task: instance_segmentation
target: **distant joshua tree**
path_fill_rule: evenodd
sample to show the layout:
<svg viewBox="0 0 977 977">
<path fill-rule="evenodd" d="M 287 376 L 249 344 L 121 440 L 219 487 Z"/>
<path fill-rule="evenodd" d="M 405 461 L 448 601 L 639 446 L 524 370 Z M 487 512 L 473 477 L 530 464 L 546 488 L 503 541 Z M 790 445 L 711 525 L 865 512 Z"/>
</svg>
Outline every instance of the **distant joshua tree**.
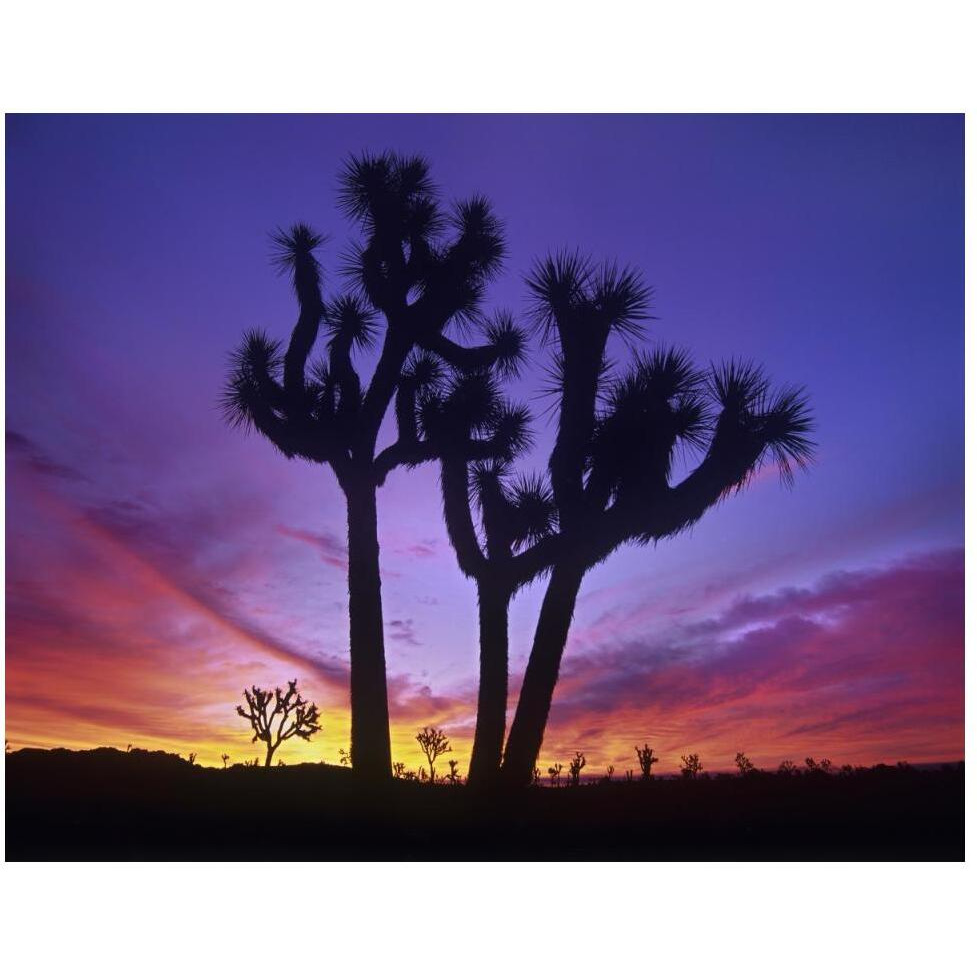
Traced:
<svg viewBox="0 0 977 977">
<path fill-rule="evenodd" d="M 222 761 L 223 767 L 226 769 L 228 762 L 230 758 L 230 755 L 226 753 L 222 753 L 220 757 Z"/>
<path fill-rule="evenodd" d="M 683 778 L 695 780 L 703 773 L 703 767 L 698 754 L 694 753 L 687 756 L 682 755 L 681 759 L 682 763 L 681 774 Z"/>
<path fill-rule="evenodd" d="M 541 772 L 540 767 L 535 766 L 533 772 L 532 786 L 538 786 L 541 778 Z"/>
<path fill-rule="evenodd" d="M 629 769 L 625 774 L 625 778 L 627 783 L 631 783 L 633 780 L 633 771 Z"/>
<path fill-rule="evenodd" d="M 654 756 L 654 749 L 650 747 L 646 742 L 642 748 L 636 746 L 635 749 L 642 775 L 643 780 L 653 780 L 652 767 L 655 763 L 658 763 L 660 758 Z"/>
<path fill-rule="evenodd" d="M 804 761 L 806 769 L 808 774 L 825 774 L 830 773 L 833 766 L 832 761 L 826 758 L 818 761 L 811 757 L 806 757 Z"/>
<path fill-rule="evenodd" d="M 583 768 L 586 764 L 586 760 L 585 755 L 578 751 L 570 761 L 569 770 L 570 786 L 578 786 L 580 774 Z"/>
<path fill-rule="evenodd" d="M 734 761 L 740 774 L 745 777 L 755 772 L 756 768 L 752 761 L 742 752 L 738 752 L 735 756 Z"/>
<path fill-rule="evenodd" d="M 780 776 L 792 776 L 798 772 L 796 765 L 791 759 L 785 759 L 780 764 L 777 771 Z"/>
<path fill-rule="evenodd" d="M 614 765 L 608 765 L 606 768 L 606 776 L 605 778 L 606 782 L 612 782 L 615 769 Z"/>
<path fill-rule="evenodd" d="M 395 779 L 405 779 L 405 763 L 401 762 L 395 762 L 392 766 L 393 775 Z"/>
<path fill-rule="evenodd" d="M 340 747 L 338 751 L 339 755 L 340 765 L 347 767 L 351 765 L 351 753 L 352 752 Z"/>
<path fill-rule="evenodd" d="M 343 272 L 351 290 L 326 301 L 322 289 L 323 272 L 316 254 L 326 238 L 302 223 L 274 237 L 281 268 L 290 275 L 299 306 L 298 318 L 287 347 L 257 330 L 247 334 L 236 355 L 223 400 L 230 423 L 256 429 L 286 456 L 331 466 L 346 500 L 347 514 L 353 768 L 358 777 L 376 781 L 391 777 L 391 759 L 377 526 L 377 490 L 393 470 L 436 460 L 440 452 L 418 433 L 418 413 L 447 370 L 469 375 L 519 362 L 523 352 L 523 336 L 505 316 L 490 323 L 480 311 L 485 287 L 500 269 L 505 249 L 500 224 L 486 199 L 478 195 L 444 210 L 424 159 L 387 153 L 349 158 L 341 177 L 340 203 L 349 219 L 358 224 L 364 238 L 348 251 Z M 499 458 L 499 444 L 511 439 L 507 417 L 498 417 L 499 424 L 463 448 L 471 460 Z M 458 323 L 484 330 L 483 345 L 462 347 L 444 333 Z M 381 348 L 371 377 L 361 376 L 355 358 L 379 343 Z M 378 443 L 382 424 L 392 405 L 397 440 L 383 448 Z M 320 362 L 308 364 L 321 332 L 325 334 L 327 354 Z"/>
<path fill-rule="evenodd" d="M 563 767 L 561 763 L 557 763 L 548 769 L 548 773 L 551 786 L 559 786 L 560 779 Z"/>
<path fill-rule="evenodd" d="M 458 772 L 458 761 L 454 759 L 448 760 L 449 772 L 446 779 L 449 784 L 453 786 L 457 785 L 461 782 L 461 778 Z"/>
<path fill-rule="evenodd" d="M 298 692 L 296 679 L 288 682 L 288 690 L 284 694 L 280 687 L 271 692 L 254 686 L 243 693 L 247 704 L 247 710 L 239 705 L 236 710 L 239 715 L 249 721 L 254 732 L 252 742 L 262 741 L 266 747 L 265 767 L 271 766 L 273 754 L 282 743 L 295 736 L 307 740 L 322 728 L 319 724 L 320 714 L 315 704 L 306 702 Z"/>
<path fill-rule="evenodd" d="M 424 727 L 415 737 L 427 759 L 430 769 L 430 781 L 432 785 L 436 783 L 435 772 L 435 762 L 440 756 L 453 751 L 446 736 L 442 730 L 431 727 Z"/>
<path fill-rule="evenodd" d="M 194 766 L 197 755 L 197 752 L 192 752 L 188 754 L 188 761 L 189 765 Z"/>
</svg>

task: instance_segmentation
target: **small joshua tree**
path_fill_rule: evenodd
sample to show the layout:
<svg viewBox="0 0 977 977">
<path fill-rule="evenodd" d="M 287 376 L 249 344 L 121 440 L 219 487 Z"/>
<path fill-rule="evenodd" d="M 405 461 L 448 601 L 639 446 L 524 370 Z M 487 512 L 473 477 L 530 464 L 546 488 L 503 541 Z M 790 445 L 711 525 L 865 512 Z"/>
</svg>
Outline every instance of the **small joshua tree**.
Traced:
<svg viewBox="0 0 977 977">
<path fill-rule="evenodd" d="M 790 759 L 786 759 L 778 766 L 778 774 L 782 776 L 791 776 L 797 773 L 797 768 L 795 763 Z"/>
<path fill-rule="evenodd" d="M 683 755 L 681 758 L 682 763 L 681 774 L 683 778 L 693 780 L 698 778 L 701 774 L 703 770 L 698 754 L 694 753 L 687 756 Z"/>
<path fill-rule="evenodd" d="M 189 765 L 194 766 L 197 755 L 194 751 L 188 754 L 188 761 Z"/>
<path fill-rule="evenodd" d="M 551 786 L 559 786 L 559 783 L 563 767 L 561 763 L 557 763 L 548 769 L 548 773 Z"/>
<path fill-rule="evenodd" d="M 804 762 L 807 769 L 807 774 L 817 774 L 819 773 L 826 774 L 831 771 L 833 764 L 829 759 L 824 759 L 817 761 L 811 757 L 806 757 Z"/>
<path fill-rule="evenodd" d="M 230 758 L 229 754 L 225 753 L 222 753 L 220 758 L 221 758 L 223 766 L 226 770 L 227 763 Z"/>
<path fill-rule="evenodd" d="M 631 783 L 633 780 L 633 771 L 629 769 L 626 772 L 625 776 L 626 782 Z"/>
<path fill-rule="evenodd" d="M 585 755 L 578 751 L 570 761 L 569 770 L 570 786 L 578 786 L 580 774 L 586 763 Z"/>
<path fill-rule="evenodd" d="M 453 786 L 459 784 L 461 779 L 457 769 L 458 765 L 458 760 L 452 759 L 447 761 L 449 768 L 449 773 L 447 776 L 447 782 Z"/>
<path fill-rule="evenodd" d="M 756 768 L 752 761 L 741 751 L 736 754 L 734 760 L 740 774 L 745 777 L 755 772 Z"/>
<path fill-rule="evenodd" d="M 540 781 L 541 776 L 541 772 L 540 767 L 536 766 L 533 771 L 532 786 L 538 786 Z"/>
<path fill-rule="evenodd" d="M 642 773 L 642 780 L 653 780 L 652 767 L 655 763 L 658 763 L 660 758 L 654 756 L 654 751 L 646 742 L 642 748 L 636 746 L 635 749 Z"/>
<path fill-rule="evenodd" d="M 306 702 L 297 691 L 297 679 L 288 682 L 288 689 L 284 694 L 281 688 L 276 688 L 274 692 L 263 690 L 255 686 L 243 693 L 247 703 L 247 710 L 241 706 L 237 706 L 237 714 L 249 721 L 254 732 L 252 742 L 262 741 L 266 746 L 265 767 L 271 766 L 273 754 L 282 743 L 295 736 L 307 740 L 322 728 L 319 724 L 320 714 L 315 704 Z"/>
<path fill-rule="evenodd" d="M 393 775 L 397 779 L 406 779 L 405 774 L 405 764 L 402 762 L 396 762 L 392 764 Z"/>
<path fill-rule="evenodd" d="M 431 727 L 424 727 L 415 737 L 427 759 L 430 769 L 430 781 L 432 785 L 436 782 L 435 773 L 435 762 L 440 756 L 453 751 L 446 736 L 442 730 Z"/>
<path fill-rule="evenodd" d="M 606 781 L 611 782 L 616 768 L 612 765 L 608 765 L 606 769 Z"/>
<path fill-rule="evenodd" d="M 339 748 L 339 757 L 341 766 L 351 766 L 351 752 L 343 748 Z"/>
</svg>

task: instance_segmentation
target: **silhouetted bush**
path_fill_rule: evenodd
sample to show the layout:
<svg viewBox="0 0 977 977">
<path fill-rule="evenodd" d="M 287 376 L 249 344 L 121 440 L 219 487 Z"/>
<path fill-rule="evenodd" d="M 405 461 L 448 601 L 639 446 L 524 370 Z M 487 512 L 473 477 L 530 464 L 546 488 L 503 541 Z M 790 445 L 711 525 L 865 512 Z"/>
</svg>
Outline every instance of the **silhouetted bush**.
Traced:
<svg viewBox="0 0 977 977">
<path fill-rule="evenodd" d="M 579 785 L 579 779 L 581 771 L 586 764 L 585 755 L 578 751 L 570 761 L 569 770 L 569 781 L 570 785 L 575 787 Z"/>
<path fill-rule="evenodd" d="M 440 756 L 453 751 L 446 736 L 442 730 L 431 727 L 424 727 L 415 737 L 427 759 L 430 767 L 430 781 L 432 785 L 436 782 L 435 773 L 435 762 Z"/>
<path fill-rule="evenodd" d="M 782 776 L 791 776 L 799 773 L 795 763 L 789 759 L 784 759 L 778 767 L 777 773 Z"/>
<path fill-rule="evenodd" d="M 741 776 L 747 776 L 756 772 L 755 766 L 749 758 L 742 752 L 738 752 L 735 756 L 734 761 Z"/>
<path fill-rule="evenodd" d="M 653 779 L 652 766 L 656 763 L 658 763 L 660 758 L 654 756 L 654 749 L 650 747 L 646 742 L 642 748 L 635 746 L 635 750 L 639 763 L 642 774 L 642 779 L 647 780 Z"/>
</svg>

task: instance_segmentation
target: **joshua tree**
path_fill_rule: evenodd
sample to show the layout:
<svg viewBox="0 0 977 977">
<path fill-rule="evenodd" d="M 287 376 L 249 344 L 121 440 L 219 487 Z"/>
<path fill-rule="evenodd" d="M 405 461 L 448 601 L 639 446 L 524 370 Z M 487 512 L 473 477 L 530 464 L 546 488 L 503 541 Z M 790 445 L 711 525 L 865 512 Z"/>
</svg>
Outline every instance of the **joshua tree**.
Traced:
<svg viewBox="0 0 977 977">
<path fill-rule="evenodd" d="M 347 500 L 353 770 L 371 781 L 389 778 L 391 766 L 377 523 L 377 489 L 394 468 L 415 466 L 438 456 L 418 434 L 417 407 L 441 379 L 445 366 L 462 373 L 515 366 L 523 355 L 523 337 L 505 315 L 489 322 L 479 312 L 485 284 L 498 272 L 504 251 L 500 225 L 485 198 L 475 197 L 442 212 L 424 159 L 386 154 L 349 159 L 342 176 L 340 200 L 348 217 L 359 224 L 365 238 L 349 252 L 345 270 L 353 291 L 326 301 L 322 293 L 322 270 L 315 253 L 325 238 L 302 224 L 274 236 L 281 268 L 291 275 L 300 311 L 287 348 L 258 331 L 248 333 L 236 356 L 224 396 L 228 420 L 262 432 L 286 457 L 330 465 Z M 473 349 L 460 346 L 444 333 L 453 324 L 467 322 L 484 328 L 486 343 Z M 354 356 L 379 340 L 381 317 L 385 325 L 379 357 L 368 383 L 354 367 Z M 378 452 L 379 429 L 392 403 L 397 424 L 396 441 Z M 505 456 L 491 435 L 468 447 L 471 459 Z M 321 329 L 326 337 L 326 357 L 307 369 Z M 509 417 L 497 417 L 504 441 Z"/>
<path fill-rule="evenodd" d="M 796 765 L 791 759 L 786 759 L 780 763 L 777 771 L 779 775 L 786 776 L 793 776 L 797 771 Z"/>
<path fill-rule="evenodd" d="M 504 744 L 508 687 L 508 617 L 510 604 L 518 589 L 545 571 L 552 556 L 555 509 L 542 477 L 515 477 L 506 461 L 527 446 L 528 411 L 503 400 L 494 377 L 484 374 L 462 378 L 442 397 L 430 403 L 423 421 L 429 441 L 440 446 L 443 502 L 448 533 L 462 571 L 476 582 L 479 613 L 479 674 L 477 716 L 468 783 L 482 787 L 497 778 Z M 499 460 L 469 464 L 468 443 L 485 429 L 492 430 L 498 446 Z M 481 539 L 476 531 L 473 509 L 481 515 Z M 496 418 L 506 418 L 504 427 Z"/>
<path fill-rule="evenodd" d="M 220 757 L 222 761 L 223 768 L 226 769 L 228 760 L 230 759 L 230 755 L 226 753 L 222 753 Z"/>
<path fill-rule="evenodd" d="M 642 780 L 649 780 L 653 779 L 652 768 L 654 764 L 659 762 L 659 757 L 654 756 L 654 749 L 650 747 L 646 742 L 642 748 L 636 746 L 635 749 L 642 775 Z"/>
<path fill-rule="evenodd" d="M 263 690 L 255 686 L 243 692 L 247 705 L 247 710 L 241 706 L 237 706 L 237 714 L 249 721 L 254 732 L 252 742 L 262 741 L 266 746 L 265 767 L 270 766 L 274 752 L 285 741 L 295 736 L 307 740 L 322 728 L 319 724 L 320 714 L 315 704 L 306 702 L 297 692 L 297 680 L 288 681 L 288 690 L 283 695 L 282 688 L 276 688 L 274 692 Z"/>
<path fill-rule="evenodd" d="M 745 777 L 755 772 L 756 768 L 752 761 L 742 752 L 738 752 L 735 756 L 734 761 L 740 774 Z"/>
<path fill-rule="evenodd" d="M 612 765 L 608 765 L 606 768 L 606 781 L 611 782 L 616 768 Z"/>
<path fill-rule="evenodd" d="M 560 777 L 563 768 L 561 763 L 557 763 L 548 769 L 548 773 L 551 786 L 559 786 Z"/>
<path fill-rule="evenodd" d="M 586 763 L 585 755 L 580 752 L 576 752 L 574 757 L 570 760 L 569 771 L 570 784 L 578 787 L 580 774 Z"/>
<path fill-rule="evenodd" d="M 351 765 L 351 752 L 343 748 L 339 748 L 339 755 L 340 765 L 347 767 Z"/>
<path fill-rule="evenodd" d="M 396 762 L 392 764 L 393 775 L 395 779 L 405 779 L 405 764 L 402 762 Z"/>
<path fill-rule="evenodd" d="M 194 766 L 197 754 L 196 752 L 192 752 L 188 754 L 188 761 L 189 765 Z"/>
<path fill-rule="evenodd" d="M 681 774 L 683 778 L 696 780 L 701 774 L 703 770 L 698 754 L 689 754 L 691 755 L 681 757 L 682 763 Z"/>
<path fill-rule="evenodd" d="M 446 736 L 442 730 L 433 728 L 425 727 L 415 737 L 427 759 L 430 767 L 430 781 L 432 785 L 436 783 L 435 772 L 435 762 L 440 756 L 453 751 Z"/>
<path fill-rule="evenodd" d="M 447 776 L 447 782 L 453 786 L 459 784 L 461 779 L 458 770 L 458 761 L 454 759 L 448 760 L 449 772 Z"/>
<path fill-rule="evenodd" d="M 532 778 L 532 786 L 538 786 L 541 778 L 541 771 L 538 766 L 534 768 Z"/>
<path fill-rule="evenodd" d="M 824 759 L 817 761 L 811 757 L 807 757 L 804 761 L 808 774 L 825 774 L 830 773 L 833 765 L 829 759 Z"/>
<path fill-rule="evenodd" d="M 651 294 L 635 271 L 594 265 L 575 254 L 561 254 L 538 263 L 528 281 L 535 303 L 534 318 L 545 340 L 555 342 L 552 391 L 558 399 L 556 439 L 549 461 L 549 481 L 559 534 L 549 547 L 551 570 L 520 695 L 504 752 L 503 779 L 514 786 L 527 784 L 538 755 L 580 586 L 587 571 L 627 542 L 647 543 L 665 539 L 692 527 L 711 506 L 745 486 L 769 458 L 779 465 L 782 478 L 789 483 L 796 468 L 806 466 L 812 454 L 811 417 L 802 391 L 792 388 L 774 391 L 758 366 L 733 361 L 700 372 L 684 352 L 667 348 L 634 357 L 625 372 L 612 377 L 606 350 L 611 334 L 640 338 Z M 702 453 L 699 462 L 685 477 L 676 478 L 675 458 L 685 448 Z"/>
</svg>

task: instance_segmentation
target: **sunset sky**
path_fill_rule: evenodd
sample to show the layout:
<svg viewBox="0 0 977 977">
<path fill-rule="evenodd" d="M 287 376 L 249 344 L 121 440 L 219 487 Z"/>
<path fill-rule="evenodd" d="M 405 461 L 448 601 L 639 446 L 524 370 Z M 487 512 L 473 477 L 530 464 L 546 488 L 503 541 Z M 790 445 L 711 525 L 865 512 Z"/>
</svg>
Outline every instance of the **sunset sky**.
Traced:
<svg viewBox="0 0 977 977">
<path fill-rule="evenodd" d="M 294 320 L 293 295 L 269 263 L 269 231 L 302 219 L 331 237 L 321 253 L 329 289 L 351 229 L 335 208 L 336 175 L 346 154 L 369 149 L 424 153 L 448 199 L 484 192 L 505 222 L 510 255 L 487 307 L 527 308 L 523 276 L 535 257 L 565 246 L 638 266 L 656 290 L 647 343 L 680 343 L 702 364 L 737 354 L 758 359 L 776 380 L 806 385 L 817 417 L 818 463 L 788 492 L 771 473 L 709 513 L 691 533 L 653 548 L 627 548 L 589 575 L 582 590 L 540 760 L 542 767 L 582 749 L 592 770 L 637 768 L 632 747 L 648 741 L 664 757 L 656 772 L 675 772 L 680 753 L 698 752 L 707 770 L 728 769 L 740 749 L 762 767 L 811 755 L 843 763 L 956 760 L 963 756 L 963 116 L 235 117 L 7 116 L 6 735 L 12 747 L 133 745 L 243 761 L 259 754 L 234 709 L 245 684 L 283 684 L 293 676 L 324 711 L 324 730 L 309 743 L 286 744 L 281 758 L 335 761 L 349 739 L 345 508 L 330 470 L 282 458 L 261 438 L 228 429 L 217 407 L 230 351 L 250 326 L 286 338 Z M 413 734 L 422 725 L 443 725 L 465 761 L 473 729 L 477 642 L 475 591 L 458 569 L 443 528 L 436 470 L 395 472 L 379 495 L 388 671 L 395 759 L 421 763 Z M 513 706 L 542 591 L 538 584 L 519 595 L 512 612 Z M 553 433 L 538 399 L 537 447 L 524 459 L 527 469 L 544 464 Z M 545 357 L 534 347 L 534 361 L 511 392 L 532 399 Z"/>
</svg>

